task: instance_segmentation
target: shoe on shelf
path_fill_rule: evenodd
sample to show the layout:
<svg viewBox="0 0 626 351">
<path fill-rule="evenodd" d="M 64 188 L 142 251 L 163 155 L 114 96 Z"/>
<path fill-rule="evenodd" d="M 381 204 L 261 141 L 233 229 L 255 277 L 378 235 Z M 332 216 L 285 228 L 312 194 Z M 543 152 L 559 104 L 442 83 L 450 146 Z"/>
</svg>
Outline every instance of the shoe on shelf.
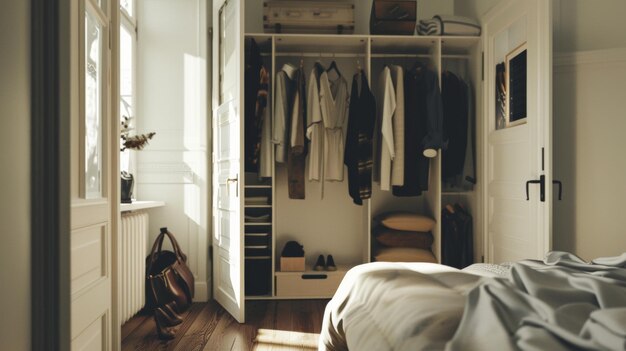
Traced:
<svg viewBox="0 0 626 351">
<path fill-rule="evenodd" d="M 315 264 L 313 269 L 316 271 L 322 271 L 326 268 L 326 264 L 323 255 L 319 255 L 319 256 Z"/>
<path fill-rule="evenodd" d="M 336 271 L 337 269 L 333 258 L 332 255 L 328 255 L 327 257 L 326 264 L 326 270 L 329 271 Z"/>
</svg>

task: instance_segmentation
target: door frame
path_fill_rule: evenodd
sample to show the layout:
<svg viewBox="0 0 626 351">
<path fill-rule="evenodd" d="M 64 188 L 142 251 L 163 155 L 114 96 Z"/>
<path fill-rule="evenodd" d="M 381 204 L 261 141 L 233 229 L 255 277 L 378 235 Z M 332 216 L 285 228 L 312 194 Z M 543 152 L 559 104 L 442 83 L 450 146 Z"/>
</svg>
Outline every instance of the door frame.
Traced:
<svg viewBox="0 0 626 351">
<path fill-rule="evenodd" d="M 552 250 L 552 238 L 553 222 L 551 217 L 553 200 L 552 171 L 553 161 L 552 152 L 553 148 L 552 137 L 553 120 L 552 113 L 552 90 L 553 30 L 551 24 L 546 27 L 546 23 L 552 24 L 553 0 L 543 1 L 537 0 L 537 20 L 539 33 L 550 33 L 545 40 L 540 40 L 537 54 L 540 62 L 548 62 L 548 65 L 538 65 L 538 84 L 544 88 L 534 92 L 537 96 L 537 103 L 539 112 L 545 116 L 537 126 L 543 130 L 538 136 L 538 142 L 542 144 L 545 150 L 544 154 L 545 176 L 545 205 L 540 204 L 537 209 L 540 213 L 538 218 L 537 229 L 542 228 L 543 232 L 549 234 L 544 236 L 542 244 L 545 252 Z M 503 0 L 485 14 L 481 19 L 483 30 L 482 38 L 483 66 L 484 78 L 482 84 L 483 97 L 481 137 L 479 149 L 482 155 L 488 155 L 489 147 L 488 141 L 490 129 L 490 125 L 488 109 L 493 105 L 492 96 L 489 89 L 491 83 L 495 78 L 488 68 L 489 58 L 485 57 L 488 53 L 487 47 L 489 38 L 485 35 L 484 24 L 508 8 L 516 0 Z M 489 249 L 490 242 L 489 227 L 489 184 L 486 180 L 489 170 L 489 157 L 485 156 L 480 168 L 484 178 L 482 189 L 479 194 L 482 205 L 481 210 L 482 249 L 484 254 L 484 262 L 492 263 L 493 258 Z"/>
<path fill-rule="evenodd" d="M 70 146 L 70 95 L 62 92 L 69 91 L 71 66 L 70 62 L 71 30 L 70 26 L 71 0 L 31 0 L 31 195 L 31 350 L 69 349 L 70 345 Z"/>
<path fill-rule="evenodd" d="M 71 58 L 76 54 L 73 41 L 78 33 L 71 33 L 77 4 L 71 0 L 31 0 L 30 40 L 31 96 L 31 156 L 31 195 L 31 290 L 31 350 L 69 350 L 71 342 L 70 230 L 71 128 L 72 101 L 78 97 L 70 95 L 74 70 Z M 112 316 L 111 321 L 112 350 L 118 350 L 121 345 L 118 305 L 119 292 L 117 259 L 119 255 L 119 202 L 111 201 Z M 109 66 L 110 97 L 118 96 L 119 46 L 119 11 L 112 10 L 110 16 L 110 35 L 111 54 Z M 112 172 L 119 171 L 119 150 L 116 137 L 120 127 L 116 117 L 119 113 L 119 98 L 110 98 L 109 103 L 111 130 L 111 154 Z M 119 182 L 112 182 L 109 191 L 113 198 L 119 198 Z M 119 0 L 109 0 L 112 9 L 119 9 Z"/>
</svg>

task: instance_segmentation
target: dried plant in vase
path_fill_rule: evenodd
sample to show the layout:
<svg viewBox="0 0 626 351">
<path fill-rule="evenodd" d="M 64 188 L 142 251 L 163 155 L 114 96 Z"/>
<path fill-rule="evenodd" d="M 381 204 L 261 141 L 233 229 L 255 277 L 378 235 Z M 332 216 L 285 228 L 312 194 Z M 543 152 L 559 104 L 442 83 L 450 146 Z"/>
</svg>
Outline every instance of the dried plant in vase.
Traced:
<svg viewBox="0 0 626 351">
<path fill-rule="evenodd" d="M 142 150 L 156 134 L 155 132 L 151 132 L 146 134 L 134 135 L 130 135 L 134 128 L 130 127 L 131 118 L 127 116 L 123 116 L 123 120 L 121 122 L 121 151 L 124 151 L 128 149 L 133 150 Z"/>
</svg>

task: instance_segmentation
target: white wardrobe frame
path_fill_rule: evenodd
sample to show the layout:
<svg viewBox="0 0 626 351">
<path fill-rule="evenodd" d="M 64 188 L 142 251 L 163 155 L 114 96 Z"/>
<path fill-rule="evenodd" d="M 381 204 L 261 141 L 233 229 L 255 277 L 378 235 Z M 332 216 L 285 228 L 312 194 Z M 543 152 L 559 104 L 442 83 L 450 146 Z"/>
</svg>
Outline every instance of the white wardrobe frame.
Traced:
<svg viewBox="0 0 626 351">
<path fill-rule="evenodd" d="M 445 60 L 462 60 L 467 61 L 468 83 L 472 84 L 475 125 L 474 135 L 477 151 L 480 149 L 482 125 L 479 118 L 482 107 L 482 42 L 480 37 L 432 36 L 330 35 L 252 33 L 245 33 L 243 39 L 254 39 L 260 47 L 264 61 L 271 74 L 271 99 L 273 104 L 274 89 L 273 78 L 282 66 L 277 63 L 277 58 L 286 57 L 296 66 L 301 59 L 312 59 L 319 58 L 327 61 L 336 58 L 353 58 L 358 61 L 367 76 L 371 91 L 375 92 L 376 86 L 375 82 L 379 72 L 372 70 L 383 63 L 394 63 L 400 61 L 406 66 L 411 61 L 428 59 L 437 73 L 440 83 Z M 446 203 L 461 202 L 473 214 L 474 248 L 474 261 L 481 262 L 484 258 L 483 238 L 480 234 L 481 205 L 480 200 L 481 182 L 481 157 L 477 152 L 475 162 L 478 182 L 471 191 L 442 192 L 441 171 L 441 150 L 436 157 L 430 160 L 429 190 L 419 197 L 395 197 L 389 192 L 382 192 L 378 184 L 373 183 L 372 199 L 363 201 L 365 228 L 362 238 L 362 261 L 354 264 L 370 262 L 372 254 L 372 225 L 373 217 L 381 212 L 399 209 L 432 216 L 436 221 L 436 226 L 433 231 L 434 241 L 432 250 L 438 261 L 441 262 L 441 212 Z M 276 166 L 274 162 L 271 182 L 272 246 L 271 294 L 260 296 L 246 296 L 246 299 L 323 298 L 331 297 L 325 295 L 301 297 L 276 297 L 276 281 L 277 263 L 281 248 L 277 246 L 277 235 L 281 234 L 276 230 L 281 210 L 276 204 Z M 259 185 L 245 183 L 246 177 L 240 176 L 242 190 Z M 241 128 L 245 128 L 243 120 L 245 104 L 241 103 Z M 311 66 L 306 64 L 304 68 L 307 80 Z M 245 202 L 241 201 L 241 214 L 245 213 Z M 346 74 L 349 90 L 351 74 Z M 245 140 L 241 140 L 241 150 L 245 150 Z M 242 228 L 246 227 L 242 217 Z M 307 199 L 311 194 L 307 191 Z M 345 197 L 349 196 L 346 190 Z"/>
</svg>

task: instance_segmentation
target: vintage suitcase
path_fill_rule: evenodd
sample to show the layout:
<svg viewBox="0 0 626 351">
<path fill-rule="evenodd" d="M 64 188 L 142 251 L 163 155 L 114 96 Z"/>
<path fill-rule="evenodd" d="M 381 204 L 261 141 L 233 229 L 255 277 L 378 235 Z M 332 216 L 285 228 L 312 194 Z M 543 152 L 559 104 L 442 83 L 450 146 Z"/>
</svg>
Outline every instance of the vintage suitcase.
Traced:
<svg viewBox="0 0 626 351">
<path fill-rule="evenodd" d="M 415 0 L 373 0 L 370 19 L 370 34 L 405 35 L 413 35 L 416 27 L 416 18 L 417 5 Z"/>
<path fill-rule="evenodd" d="M 349 34 L 354 32 L 354 3 L 319 1 L 266 1 L 264 4 L 264 13 L 263 15 L 265 32 L 286 33 L 344 34 Z"/>
</svg>

